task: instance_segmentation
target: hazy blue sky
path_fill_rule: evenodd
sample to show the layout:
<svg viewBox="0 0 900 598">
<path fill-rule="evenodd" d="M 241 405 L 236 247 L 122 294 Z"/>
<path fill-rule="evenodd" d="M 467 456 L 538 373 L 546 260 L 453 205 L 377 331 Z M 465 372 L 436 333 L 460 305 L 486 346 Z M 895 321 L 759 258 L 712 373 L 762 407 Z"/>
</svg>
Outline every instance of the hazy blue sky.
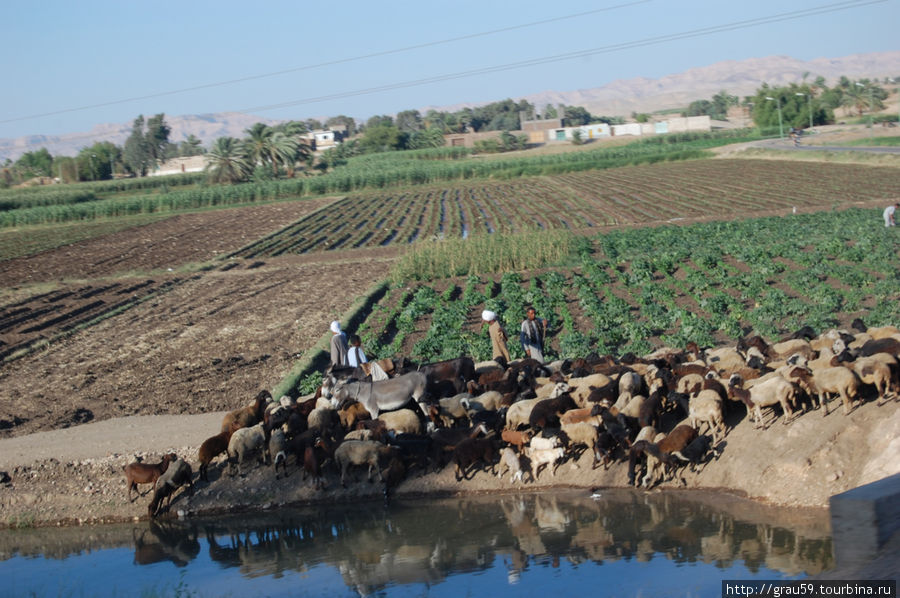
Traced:
<svg viewBox="0 0 900 598">
<path fill-rule="evenodd" d="M 320 2 L 274 1 L 243 2 L 54 0 L 47 2 L 9 2 L 5 7 L 1 43 L 5 92 L 0 95 L 0 138 L 88 131 L 94 124 L 129 122 L 139 113 L 176 115 L 242 111 L 268 118 L 317 118 L 345 114 L 362 121 L 375 114 L 392 114 L 405 109 L 497 100 L 551 89 L 561 91 L 598 87 L 618 79 L 637 77 L 655 78 L 724 60 L 779 55 L 807 59 L 900 49 L 900 0 L 873 2 L 825 0 L 757 0 L 753 2 L 683 0 L 597 0 L 492 2 L 488 0 L 457 0 L 453 2 L 343 1 Z M 645 40 L 801 11 L 847 5 L 849 9 L 656 43 Z M 358 95 L 353 92 L 585 51 L 594 51 L 586 56 Z M 355 60 L 346 60 L 415 46 L 419 48 Z M 222 82 L 257 77 L 236 84 Z M 291 106 L 263 109 L 280 103 Z"/>
</svg>

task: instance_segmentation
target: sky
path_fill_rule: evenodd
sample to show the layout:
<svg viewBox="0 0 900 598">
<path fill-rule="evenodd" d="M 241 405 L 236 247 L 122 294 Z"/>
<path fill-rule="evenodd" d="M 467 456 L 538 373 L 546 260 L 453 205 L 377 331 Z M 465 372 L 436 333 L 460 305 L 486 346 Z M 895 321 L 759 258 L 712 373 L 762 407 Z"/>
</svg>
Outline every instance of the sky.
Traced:
<svg viewBox="0 0 900 598">
<path fill-rule="evenodd" d="M 321 119 L 342 114 L 363 122 L 372 115 L 474 102 L 490 102 L 548 90 L 567 91 L 600 87 L 618 79 L 659 77 L 726 60 L 785 55 L 804 60 L 900 49 L 900 0 L 757 0 L 753 2 L 682 0 L 574 0 L 555 2 L 545 0 L 424 2 L 333 0 L 329 2 L 192 0 L 146 2 L 86 0 L 6 3 L 0 45 L 3 57 L 4 89 L 0 96 L 0 138 L 85 132 L 101 123 L 129 123 L 139 114 L 181 115 L 239 111 L 270 119 Z"/>
</svg>

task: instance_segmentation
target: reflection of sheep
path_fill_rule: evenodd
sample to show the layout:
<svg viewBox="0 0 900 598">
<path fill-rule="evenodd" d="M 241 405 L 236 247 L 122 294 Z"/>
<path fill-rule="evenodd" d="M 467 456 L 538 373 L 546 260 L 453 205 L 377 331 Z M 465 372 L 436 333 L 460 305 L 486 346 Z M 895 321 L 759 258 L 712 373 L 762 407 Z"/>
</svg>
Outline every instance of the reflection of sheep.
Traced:
<svg viewBox="0 0 900 598">
<path fill-rule="evenodd" d="M 232 465 L 234 469 L 241 473 L 243 463 L 248 460 L 254 454 L 259 453 L 260 461 L 263 462 L 263 454 L 266 444 L 266 437 L 264 429 L 264 424 L 260 423 L 248 428 L 243 428 L 236 430 L 230 439 L 227 452 Z"/>
</svg>

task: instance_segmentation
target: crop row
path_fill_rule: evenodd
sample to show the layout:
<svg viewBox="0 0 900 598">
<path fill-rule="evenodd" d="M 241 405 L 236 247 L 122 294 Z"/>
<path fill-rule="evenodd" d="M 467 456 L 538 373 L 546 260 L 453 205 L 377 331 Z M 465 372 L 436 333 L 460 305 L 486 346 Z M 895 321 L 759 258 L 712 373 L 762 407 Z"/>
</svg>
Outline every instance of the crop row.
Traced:
<svg viewBox="0 0 900 598">
<path fill-rule="evenodd" d="M 900 170 L 865 166 L 742 160 L 704 160 L 521 179 L 512 182 L 460 183 L 450 187 L 420 187 L 401 194 L 366 194 L 345 198 L 327 209 L 300 220 L 237 253 L 244 257 L 273 256 L 288 253 L 406 244 L 422 239 L 552 229 L 580 230 L 616 224 L 662 222 L 683 218 L 703 218 L 751 214 L 794 207 L 829 207 L 895 196 L 900 185 Z"/>
<path fill-rule="evenodd" d="M 497 311 L 509 335 L 512 356 L 521 356 L 516 334 L 526 305 L 535 305 L 540 315 L 549 319 L 553 333 L 548 354 L 566 357 L 582 356 L 591 351 L 619 354 L 629 351 L 644 353 L 661 344 L 682 347 L 691 340 L 704 347 L 732 341 L 752 331 L 776 339 L 808 324 L 819 332 L 861 316 L 870 326 L 900 323 L 900 304 L 896 301 L 900 272 L 894 262 L 900 247 L 900 234 L 879 224 L 877 211 L 853 208 L 845 211 L 700 224 L 612 231 L 595 237 L 595 251 L 583 251 L 578 267 L 545 271 L 532 277 L 514 272 L 491 278 L 468 277 L 464 283 L 453 278 L 440 293 L 430 283 L 413 287 L 410 293 L 418 299 L 406 325 L 411 334 L 399 342 L 376 347 L 376 356 L 400 354 L 423 360 L 447 359 L 465 352 L 479 359 L 489 358 L 490 347 L 478 316 L 483 308 Z"/>
<path fill-rule="evenodd" d="M 28 350 L 40 343 L 60 337 L 70 332 L 125 310 L 151 297 L 169 290 L 182 283 L 182 279 L 160 281 L 146 280 L 112 282 L 107 284 L 59 289 L 31 297 L 19 302 L 0 306 L 0 362 Z"/>
</svg>

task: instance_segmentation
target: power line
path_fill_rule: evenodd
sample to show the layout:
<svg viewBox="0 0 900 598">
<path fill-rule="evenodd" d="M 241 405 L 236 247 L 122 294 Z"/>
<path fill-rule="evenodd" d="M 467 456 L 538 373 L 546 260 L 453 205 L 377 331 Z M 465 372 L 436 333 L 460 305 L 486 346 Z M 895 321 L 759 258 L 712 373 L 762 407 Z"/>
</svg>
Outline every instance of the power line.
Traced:
<svg viewBox="0 0 900 598">
<path fill-rule="evenodd" d="M 686 39 L 780 22 L 883 3 L 888 0 L 848 0 L 820 6 L 691 30 L 683 32 L 664 35 L 561 54 L 530 59 L 516 62 L 401 82 L 273 104 L 233 111 L 241 113 L 259 112 L 298 105 L 315 103 L 424 85 L 474 76 L 524 68 L 607 53 Z M 17 148 L 51 146 L 82 139 L 102 139 L 107 136 L 86 134 L 57 142 L 38 144 L 28 144 Z"/>
<path fill-rule="evenodd" d="M 888 0 L 850 0 L 832 4 L 714 26 L 589 49 L 492 66 L 390 84 L 266 105 L 237 110 L 234 112 L 258 112 L 304 104 L 308 104 L 430 84 L 481 75 L 535 66 L 618 51 L 708 35 L 823 14 L 885 2 Z"/>
<path fill-rule="evenodd" d="M 342 64 L 415 50 L 488 36 L 564 20 L 568 20 L 651 2 L 653 0 L 634 0 L 634 1 L 597 9 L 511 26 L 398 48 L 370 53 L 362 55 L 296 67 L 223 81 L 122 99 L 8 119 L 0 120 L 0 124 L 15 122 L 126 103 L 235 84 L 309 70 Z"/>
</svg>

